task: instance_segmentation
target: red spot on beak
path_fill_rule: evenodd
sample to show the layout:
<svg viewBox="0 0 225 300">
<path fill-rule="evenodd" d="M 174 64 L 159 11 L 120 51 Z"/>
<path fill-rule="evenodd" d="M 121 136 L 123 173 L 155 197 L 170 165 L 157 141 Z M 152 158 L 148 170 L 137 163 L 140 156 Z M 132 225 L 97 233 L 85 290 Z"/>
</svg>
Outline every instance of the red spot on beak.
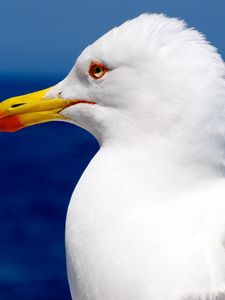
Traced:
<svg viewBox="0 0 225 300">
<path fill-rule="evenodd" d="M 6 115 L 5 114 L 4 112 L 0 111 L 0 118 L 2 118 Z"/>
<path fill-rule="evenodd" d="M 20 121 L 18 116 L 8 116 L 6 117 L 0 118 L 0 131 L 10 132 L 14 132 L 24 127 L 24 126 Z M 0 115 L 1 117 L 1 113 L 0 111 Z"/>
</svg>

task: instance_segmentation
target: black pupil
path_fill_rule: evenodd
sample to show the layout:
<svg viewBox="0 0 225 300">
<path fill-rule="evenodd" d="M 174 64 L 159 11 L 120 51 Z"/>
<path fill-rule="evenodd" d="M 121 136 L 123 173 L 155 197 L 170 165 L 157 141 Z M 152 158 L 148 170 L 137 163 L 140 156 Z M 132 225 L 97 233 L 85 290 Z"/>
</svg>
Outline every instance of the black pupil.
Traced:
<svg viewBox="0 0 225 300">
<path fill-rule="evenodd" d="M 96 67 L 95 71 L 96 73 L 100 73 L 101 72 L 101 68 L 100 67 Z"/>
</svg>

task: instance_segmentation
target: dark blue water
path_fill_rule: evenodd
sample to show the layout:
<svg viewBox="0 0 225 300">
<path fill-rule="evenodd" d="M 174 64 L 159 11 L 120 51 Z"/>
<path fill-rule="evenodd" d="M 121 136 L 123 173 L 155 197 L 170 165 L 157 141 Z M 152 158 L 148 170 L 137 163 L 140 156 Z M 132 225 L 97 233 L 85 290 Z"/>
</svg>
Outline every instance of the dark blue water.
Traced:
<svg viewBox="0 0 225 300">
<path fill-rule="evenodd" d="M 64 244 L 64 231 L 66 212 L 70 197 L 75 185 L 86 166 L 98 149 L 97 141 L 85 131 L 70 124 L 53 122 L 27 128 L 15 133 L 0 133 L 0 300 L 56 300 L 71 299 L 67 281 Z M 53 85 L 61 79 L 56 77 L 49 78 L 30 76 L 9 76 L 0 75 L 0 100 L 15 95 L 26 93 Z"/>
</svg>

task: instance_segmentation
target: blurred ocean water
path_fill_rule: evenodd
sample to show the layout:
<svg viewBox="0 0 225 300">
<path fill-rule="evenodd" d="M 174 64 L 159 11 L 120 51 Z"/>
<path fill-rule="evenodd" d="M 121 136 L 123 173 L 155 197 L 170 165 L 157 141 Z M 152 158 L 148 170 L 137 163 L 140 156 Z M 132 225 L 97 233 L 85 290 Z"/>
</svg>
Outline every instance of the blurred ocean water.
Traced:
<svg viewBox="0 0 225 300">
<path fill-rule="evenodd" d="M 69 124 L 58 122 L 54 122 L 26 128 L 16 133 L 0 133 L 0 300 L 62 300 L 71 299 L 67 281 L 64 242 L 64 230 L 67 206 L 72 192 L 84 169 L 98 149 L 97 141 L 88 133 L 81 129 Z M 58 82 L 61 78 L 54 77 L 50 78 L 18 75 L 12 76 L 1 74 L 0 79 L 0 101 L 8 97 L 34 91 L 51 86 Z"/>
</svg>

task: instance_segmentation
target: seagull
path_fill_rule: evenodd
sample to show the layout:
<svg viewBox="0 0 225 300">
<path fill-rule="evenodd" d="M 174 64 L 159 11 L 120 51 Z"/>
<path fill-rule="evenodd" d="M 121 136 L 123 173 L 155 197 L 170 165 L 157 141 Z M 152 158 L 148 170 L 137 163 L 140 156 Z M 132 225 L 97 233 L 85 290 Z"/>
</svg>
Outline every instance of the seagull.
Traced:
<svg viewBox="0 0 225 300">
<path fill-rule="evenodd" d="M 188 27 L 183 21 L 160 14 L 143 14 L 111 30 L 85 49 L 66 78 L 53 87 L 26 95 L 8 99 L 0 103 L 0 130 L 12 132 L 30 125 L 54 120 L 70 122 L 87 130 L 97 139 L 100 147 L 80 179 L 71 198 L 66 219 L 66 253 L 69 284 L 73 300 L 194 300 L 225 299 L 225 75 L 225 65 L 217 51 L 197 30 Z"/>
</svg>

